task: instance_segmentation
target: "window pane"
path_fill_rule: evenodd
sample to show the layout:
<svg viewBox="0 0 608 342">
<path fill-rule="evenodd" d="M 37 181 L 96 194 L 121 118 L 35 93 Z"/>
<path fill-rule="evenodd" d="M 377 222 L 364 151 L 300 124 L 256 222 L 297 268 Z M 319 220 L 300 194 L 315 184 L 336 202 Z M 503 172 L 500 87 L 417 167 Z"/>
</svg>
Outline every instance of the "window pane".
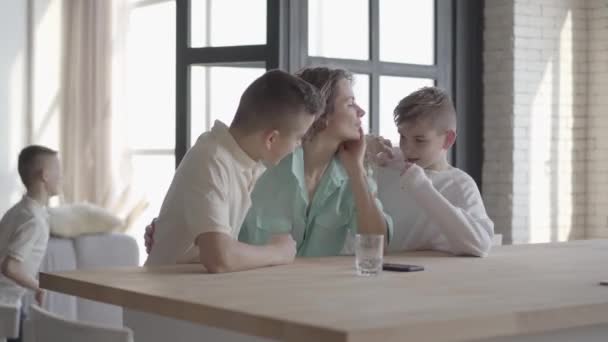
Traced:
<svg viewBox="0 0 608 342">
<path fill-rule="evenodd" d="M 399 143 L 399 135 L 393 119 L 393 111 L 400 100 L 421 87 L 434 85 L 434 80 L 430 79 L 384 76 L 380 76 L 380 101 L 379 105 L 380 115 L 380 121 L 379 134 L 392 141 L 394 145 Z"/>
<path fill-rule="evenodd" d="M 261 45 L 266 44 L 266 0 L 191 0 L 191 15 L 190 34 L 192 47 L 226 46 L 249 45 Z"/>
<path fill-rule="evenodd" d="M 380 60 L 385 61 L 414 64 L 433 65 L 435 58 L 435 46 L 434 31 L 435 25 L 434 0 L 418 0 L 414 1 L 392 0 L 381 0 L 380 5 Z"/>
<path fill-rule="evenodd" d="M 127 110 L 129 133 L 129 146 L 134 149 L 173 149 L 175 145 L 175 7 L 174 0 L 136 8 L 131 12 L 127 49 L 126 81 L 127 87 Z"/>
<path fill-rule="evenodd" d="M 135 154 L 132 159 L 133 173 L 133 179 L 131 191 L 142 197 L 142 198 L 148 205 L 142 214 L 138 217 L 129 230 L 128 234 L 134 237 L 139 246 L 140 264 L 144 262 L 146 257 L 145 248 L 143 237 L 146 225 L 150 223 L 152 219 L 158 215 L 163 201 L 167 191 L 171 183 L 175 169 L 175 159 L 173 155 L 139 155 Z"/>
<path fill-rule="evenodd" d="M 370 77 L 366 74 L 355 74 L 355 79 L 353 89 L 355 97 L 357 103 L 366 113 L 362 121 L 362 128 L 365 134 L 369 133 L 370 121 L 369 108 L 369 103 L 370 87 L 369 83 Z"/>
<path fill-rule="evenodd" d="M 231 123 L 239 102 L 241 95 L 248 85 L 265 72 L 265 68 L 247 67 L 222 67 L 198 66 L 191 66 L 191 144 L 194 144 L 199 135 L 212 127 L 215 120 L 219 120 L 228 125 Z"/>
<path fill-rule="evenodd" d="M 308 0 L 308 27 L 309 55 L 316 56 L 367 60 L 369 56 L 369 0 Z"/>
</svg>

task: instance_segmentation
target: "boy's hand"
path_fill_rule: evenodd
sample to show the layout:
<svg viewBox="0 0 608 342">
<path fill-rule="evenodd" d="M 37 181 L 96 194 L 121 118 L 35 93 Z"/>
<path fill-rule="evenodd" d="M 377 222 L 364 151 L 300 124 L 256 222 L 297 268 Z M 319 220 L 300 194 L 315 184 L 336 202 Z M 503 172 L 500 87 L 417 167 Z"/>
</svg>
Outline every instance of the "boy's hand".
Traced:
<svg viewBox="0 0 608 342">
<path fill-rule="evenodd" d="M 384 166 L 391 160 L 395 157 L 393 153 L 392 145 L 391 141 L 380 136 L 370 135 L 365 136 L 367 148 L 366 149 L 366 155 L 369 160 L 381 166 Z"/>
<path fill-rule="evenodd" d="M 291 234 L 288 233 L 284 234 L 277 234 L 272 236 L 269 242 L 269 245 L 274 246 L 277 250 L 280 257 L 280 264 L 286 264 L 291 263 L 294 261 L 296 254 L 296 243 L 292 238 Z"/>
<path fill-rule="evenodd" d="M 144 237 L 145 241 L 146 253 L 149 254 L 152 248 L 154 243 L 154 239 L 155 223 L 155 219 L 147 226 L 146 227 Z"/>
<path fill-rule="evenodd" d="M 44 302 L 45 293 L 44 289 L 40 289 L 40 288 L 36 290 L 35 295 L 35 300 L 37 304 L 38 304 L 41 308 Z"/>
<path fill-rule="evenodd" d="M 428 177 L 423 168 L 415 163 L 406 162 L 402 170 L 401 174 L 399 178 L 399 186 L 404 190 L 408 191 L 416 188 L 427 183 L 432 185 L 431 181 Z"/>
<path fill-rule="evenodd" d="M 338 152 L 338 156 L 341 162 L 347 173 L 352 174 L 356 172 L 364 170 L 363 164 L 366 148 L 366 140 L 363 133 L 362 129 L 360 127 L 359 132 L 360 136 L 359 139 L 344 142 L 340 147 Z"/>
<path fill-rule="evenodd" d="M 400 175 L 403 176 L 414 164 L 409 162 L 405 162 L 404 168 L 402 170 Z"/>
</svg>

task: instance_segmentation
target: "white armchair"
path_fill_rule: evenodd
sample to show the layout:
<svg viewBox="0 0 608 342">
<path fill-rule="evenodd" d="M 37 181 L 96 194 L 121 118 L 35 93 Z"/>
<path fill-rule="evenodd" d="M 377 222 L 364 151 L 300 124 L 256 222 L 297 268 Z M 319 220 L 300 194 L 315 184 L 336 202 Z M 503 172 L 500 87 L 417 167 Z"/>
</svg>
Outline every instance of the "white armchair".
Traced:
<svg viewBox="0 0 608 342">
<path fill-rule="evenodd" d="M 40 268 L 40 272 L 51 272 L 81 269 L 138 266 L 139 256 L 137 242 L 131 237 L 125 234 L 113 233 L 107 234 L 84 235 L 72 239 L 51 237 L 47 249 L 47 253 Z M 44 303 L 44 309 L 67 319 L 103 324 L 118 327 L 123 326 L 122 313 L 122 308 L 54 292 L 47 292 Z M 29 292 L 23 300 L 26 311 L 34 302 L 33 295 Z"/>
<path fill-rule="evenodd" d="M 0 304 L 0 342 L 5 342 L 7 338 L 16 338 L 19 333 L 20 316 L 19 308 L 16 306 L 4 304 Z"/>
<path fill-rule="evenodd" d="M 120 328 L 112 327 L 90 323 L 86 323 L 64 319 L 41 308 L 33 304 L 29 310 L 29 316 L 24 325 L 24 342 L 68 341 L 107 342 L 133 342 L 133 334 L 131 330 L 127 328 Z"/>
</svg>

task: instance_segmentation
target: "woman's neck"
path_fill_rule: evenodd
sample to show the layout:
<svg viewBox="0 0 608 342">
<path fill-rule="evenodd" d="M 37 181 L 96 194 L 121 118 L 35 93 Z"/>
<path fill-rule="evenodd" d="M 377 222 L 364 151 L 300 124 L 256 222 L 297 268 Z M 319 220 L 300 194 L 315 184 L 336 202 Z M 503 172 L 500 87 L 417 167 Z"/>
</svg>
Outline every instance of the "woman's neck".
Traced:
<svg viewBox="0 0 608 342">
<path fill-rule="evenodd" d="M 316 190 L 326 170 L 337 151 L 340 144 L 340 142 L 323 135 L 321 132 L 312 139 L 303 143 L 304 174 L 309 202 L 308 210 L 316 192 Z"/>
<path fill-rule="evenodd" d="M 304 142 L 302 147 L 303 151 L 305 174 L 308 178 L 309 177 L 321 176 L 337 152 L 341 142 L 323 135 L 323 131 L 312 139 Z"/>
</svg>

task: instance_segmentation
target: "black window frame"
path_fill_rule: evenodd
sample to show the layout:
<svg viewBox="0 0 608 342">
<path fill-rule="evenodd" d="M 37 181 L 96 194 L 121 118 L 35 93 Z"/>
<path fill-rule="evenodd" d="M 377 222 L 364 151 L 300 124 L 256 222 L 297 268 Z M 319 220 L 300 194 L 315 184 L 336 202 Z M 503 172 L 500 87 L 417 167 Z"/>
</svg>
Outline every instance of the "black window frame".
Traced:
<svg viewBox="0 0 608 342">
<path fill-rule="evenodd" d="M 482 72 L 482 62 L 483 0 L 458 1 L 454 0 L 435 0 L 435 65 L 416 65 L 381 61 L 379 54 L 379 22 L 380 0 L 369 0 L 369 60 L 361 60 L 308 56 L 308 0 L 267 0 L 266 44 L 222 47 L 190 47 L 190 0 L 176 0 L 176 131 L 175 154 L 176 168 L 190 146 L 190 66 L 195 65 L 245 67 L 263 62 L 267 70 L 277 68 L 294 72 L 306 66 L 317 65 L 328 65 L 345 68 L 354 73 L 368 74 L 370 78 L 370 133 L 378 134 L 379 127 L 380 76 L 414 77 L 434 79 L 436 85 L 446 90 L 453 98 L 458 114 L 458 140 L 450 155 L 453 164 L 469 173 L 480 187 L 483 155 Z"/>
</svg>

